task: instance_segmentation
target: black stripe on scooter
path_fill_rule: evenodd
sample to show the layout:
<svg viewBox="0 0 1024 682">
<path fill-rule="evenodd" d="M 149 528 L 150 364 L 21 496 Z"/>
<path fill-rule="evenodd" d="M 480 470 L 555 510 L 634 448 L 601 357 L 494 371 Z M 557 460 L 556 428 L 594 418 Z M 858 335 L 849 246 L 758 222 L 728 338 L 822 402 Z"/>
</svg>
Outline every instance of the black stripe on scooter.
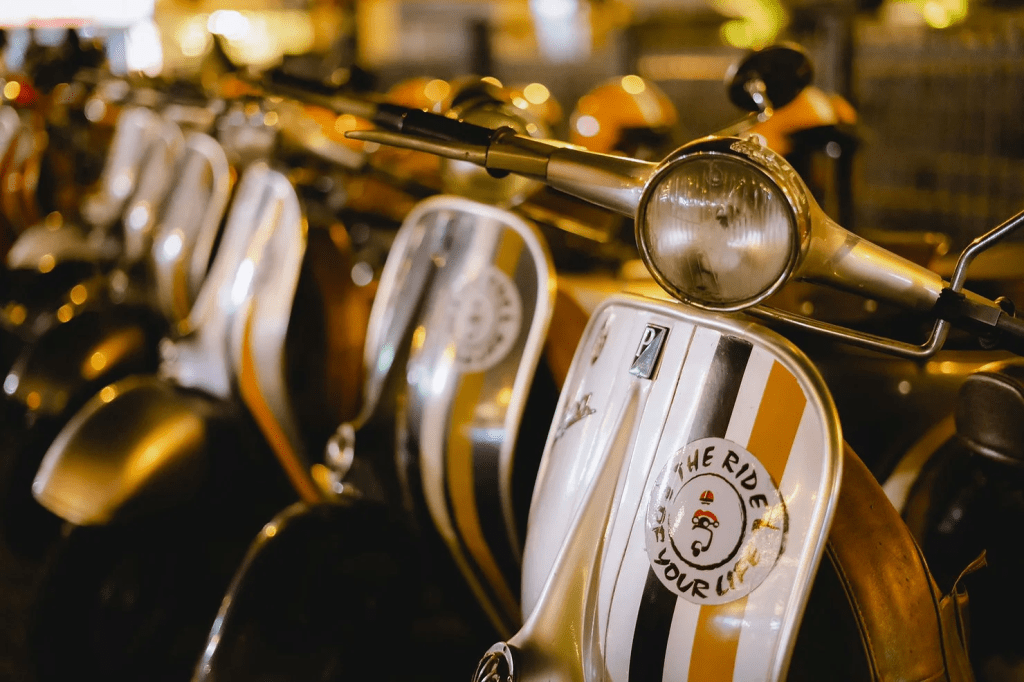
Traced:
<svg viewBox="0 0 1024 682">
<path fill-rule="evenodd" d="M 520 581 L 520 567 L 514 555 L 506 528 L 506 524 L 502 502 L 502 489 L 500 481 L 500 443 L 478 443 L 474 455 L 474 485 L 476 493 L 477 512 L 480 522 L 481 530 L 499 569 L 504 576 L 509 587 L 518 598 L 518 589 Z"/>
<path fill-rule="evenodd" d="M 483 592 L 485 601 L 494 608 L 497 616 L 502 622 L 505 630 L 509 632 L 515 632 L 516 628 L 514 623 L 508 621 L 508 615 L 502 607 L 502 602 L 495 590 L 495 586 L 487 578 L 466 542 L 464 535 L 457 530 L 454 534 L 458 549 L 475 582 Z M 444 486 L 444 497 L 447 515 L 453 526 L 457 529 L 457 516 L 452 497 L 452 490 L 448 484 L 446 475 L 446 482 Z M 449 456 L 446 450 L 443 461 L 443 470 L 447 473 L 449 466 Z M 446 424 L 446 430 L 450 430 L 451 414 Z M 474 465 L 474 478 L 477 471 Z M 475 480 L 474 489 L 478 488 Z"/>
<path fill-rule="evenodd" d="M 719 341 L 698 404 L 698 411 L 686 442 L 708 437 L 724 437 L 734 408 L 742 378 L 752 350 L 752 343 L 734 337 L 722 336 Z M 629 677 L 630 682 L 652 682 L 662 680 L 666 652 L 677 596 L 666 588 L 657 577 L 653 570 L 649 568 L 638 613 L 631 651 Z"/>
</svg>

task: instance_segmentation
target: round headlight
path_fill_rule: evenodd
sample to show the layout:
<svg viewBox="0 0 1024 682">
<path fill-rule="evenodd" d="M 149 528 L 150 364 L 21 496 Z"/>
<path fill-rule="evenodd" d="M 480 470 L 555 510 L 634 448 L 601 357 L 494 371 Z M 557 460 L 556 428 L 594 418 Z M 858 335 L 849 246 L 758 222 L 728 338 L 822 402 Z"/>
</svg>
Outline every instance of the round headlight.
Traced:
<svg viewBox="0 0 1024 682">
<path fill-rule="evenodd" d="M 771 294 L 784 282 L 796 259 L 799 242 L 797 227 L 792 207 L 780 187 L 761 169 L 744 159 L 725 154 L 703 153 L 682 158 L 668 165 L 656 174 L 645 191 L 637 221 L 637 241 L 644 259 L 658 281 L 681 300 L 705 308 L 717 310 L 737 310 L 754 304 Z"/>
</svg>

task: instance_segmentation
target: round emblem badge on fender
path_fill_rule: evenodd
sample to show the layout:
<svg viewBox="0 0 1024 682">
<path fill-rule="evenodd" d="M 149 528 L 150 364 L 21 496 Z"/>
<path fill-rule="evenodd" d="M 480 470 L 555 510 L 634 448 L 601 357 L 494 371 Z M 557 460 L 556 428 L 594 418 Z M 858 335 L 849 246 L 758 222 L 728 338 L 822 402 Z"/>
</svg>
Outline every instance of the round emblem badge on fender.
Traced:
<svg viewBox="0 0 1024 682">
<path fill-rule="evenodd" d="M 651 491 L 645 523 L 646 550 L 653 570 L 665 587 L 682 598 L 697 604 L 721 604 L 746 596 L 768 576 L 784 548 L 788 522 L 786 508 L 776 485 L 760 461 L 743 447 L 725 439 L 712 437 L 694 441 L 673 456 L 658 477 Z"/>
<path fill-rule="evenodd" d="M 483 371 L 497 364 L 511 349 L 519 335 L 522 321 L 522 303 L 518 290 L 512 280 L 502 271 L 492 266 L 485 269 L 480 275 L 461 287 L 452 301 L 456 344 L 456 361 L 464 371 Z"/>
</svg>

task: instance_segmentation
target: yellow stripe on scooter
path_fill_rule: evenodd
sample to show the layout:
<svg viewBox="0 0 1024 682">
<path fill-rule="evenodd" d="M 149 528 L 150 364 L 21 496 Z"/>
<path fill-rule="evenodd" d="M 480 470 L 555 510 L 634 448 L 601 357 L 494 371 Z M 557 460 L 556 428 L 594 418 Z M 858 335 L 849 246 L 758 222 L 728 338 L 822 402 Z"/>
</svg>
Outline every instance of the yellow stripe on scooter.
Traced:
<svg viewBox="0 0 1024 682">
<path fill-rule="evenodd" d="M 181 259 L 175 266 L 172 275 L 172 291 L 171 295 L 173 312 L 178 320 L 185 320 L 188 316 L 190 311 L 190 307 L 187 276 L 187 259 Z"/>
<path fill-rule="evenodd" d="M 517 613 L 517 603 L 485 540 L 477 512 L 474 479 L 473 443 L 470 431 L 472 416 L 478 402 L 484 379 L 482 372 L 463 376 L 452 414 L 452 429 L 449 435 L 447 477 L 455 525 L 464 544 L 500 602 L 500 606 L 505 613 Z"/>
<path fill-rule="evenodd" d="M 487 374 L 483 372 L 463 374 L 455 396 L 447 445 L 447 485 L 456 529 L 463 543 L 499 602 L 497 605 L 506 618 L 515 618 L 519 611 L 518 602 L 508 584 L 506 576 L 502 573 L 484 536 L 480 523 L 475 491 L 473 439 L 470 431 L 476 408 L 480 401 Z M 504 230 L 494 257 L 494 266 L 511 276 L 517 267 L 524 244 L 522 237 L 511 230 Z M 478 586 L 471 585 L 480 598 L 485 599 Z M 452 552 L 460 554 L 460 547 L 450 544 Z M 466 575 L 472 584 L 473 578 Z"/>
<path fill-rule="evenodd" d="M 310 503 L 322 502 L 326 498 L 319 489 L 299 455 L 294 449 L 268 404 L 259 385 L 256 366 L 251 352 L 251 336 L 253 316 L 250 302 L 244 331 L 239 386 L 242 397 L 289 479 L 303 501 Z"/>
<path fill-rule="evenodd" d="M 781 481 L 806 404 L 806 397 L 796 378 L 777 361 L 772 366 L 746 449 L 757 457 L 777 484 Z M 706 682 L 725 682 L 733 679 L 735 665 L 747 596 L 719 605 L 705 605 L 700 607 L 695 638 L 693 642 L 688 679 Z"/>
</svg>

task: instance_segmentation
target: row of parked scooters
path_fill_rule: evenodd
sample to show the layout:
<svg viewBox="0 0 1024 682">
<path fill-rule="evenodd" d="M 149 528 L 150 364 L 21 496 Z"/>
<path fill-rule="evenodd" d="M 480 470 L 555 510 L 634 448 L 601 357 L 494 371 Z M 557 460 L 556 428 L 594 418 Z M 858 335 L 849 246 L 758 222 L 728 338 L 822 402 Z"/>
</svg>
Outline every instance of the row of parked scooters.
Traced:
<svg viewBox="0 0 1024 682">
<path fill-rule="evenodd" d="M 1005 297 L 1015 283 L 998 277 L 973 294 L 963 287 L 975 256 L 995 264 L 1020 215 L 945 261 L 941 237 L 872 232 L 888 249 L 839 227 L 814 197 L 834 201 L 820 163 L 848 146 L 850 114 L 810 86 L 811 64 L 801 49 L 785 44 L 750 54 L 730 73 L 728 96 L 752 113 L 730 129 L 647 159 L 551 141 L 543 124 L 489 82 L 458 82 L 442 107 L 315 83 L 281 71 L 256 79 L 230 75 L 213 95 L 123 82 L 86 69 L 48 91 L 0 105 L 0 193 L 5 261 L 2 309 L 5 446 L 0 518 L 4 551 L 38 565 L 24 619 L 32 675 L 38 678 L 246 680 L 439 679 L 509 680 L 1013 679 L 1021 673 L 1020 629 L 996 614 L 1024 606 L 1014 577 L 1023 564 L 1013 532 L 1022 515 L 1024 376 L 1017 359 L 1024 330 Z M 921 346 L 878 333 L 925 334 Z"/>
</svg>

